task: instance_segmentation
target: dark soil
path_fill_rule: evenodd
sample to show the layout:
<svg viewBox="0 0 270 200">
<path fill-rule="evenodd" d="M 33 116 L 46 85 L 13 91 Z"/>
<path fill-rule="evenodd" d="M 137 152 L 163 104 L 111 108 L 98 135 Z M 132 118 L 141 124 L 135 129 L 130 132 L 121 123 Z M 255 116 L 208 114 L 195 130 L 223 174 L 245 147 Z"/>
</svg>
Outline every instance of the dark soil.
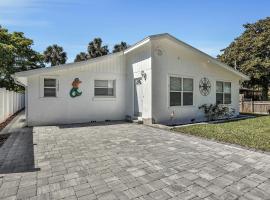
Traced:
<svg viewBox="0 0 270 200">
<path fill-rule="evenodd" d="M 11 116 L 4 122 L 0 124 L 0 131 L 1 133 L 2 129 L 4 129 L 16 116 L 20 111 L 16 113 Z"/>
<path fill-rule="evenodd" d="M 0 136 L 0 148 L 8 138 L 10 135 L 8 134 L 3 134 L 1 135 Z"/>
<path fill-rule="evenodd" d="M 0 132 L 15 118 L 20 111 L 18 111 L 18 112 L 9 117 L 6 121 L 0 124 Z M 9 134 L 0 134 L 0 148 L 8 138 L 9 136 Z"/>
</svg>

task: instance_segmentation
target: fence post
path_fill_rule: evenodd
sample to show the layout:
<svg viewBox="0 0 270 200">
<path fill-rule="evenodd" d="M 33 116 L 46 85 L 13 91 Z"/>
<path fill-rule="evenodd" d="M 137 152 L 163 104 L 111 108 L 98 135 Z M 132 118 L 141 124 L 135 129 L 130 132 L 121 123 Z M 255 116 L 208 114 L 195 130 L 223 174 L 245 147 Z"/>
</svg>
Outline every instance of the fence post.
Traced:
<svg viewBox="0 0 270 200">
<path fill-rule="evenodd" d="M 252 113 L 254 113 L 254 102 L 252 98 L 251 102 L 252 106 Z"/>
<path fill-rule="evenodd" d="M 0 123 L 2 123 L 5 119 L 5 106 L 4 108 L 5 104 L 5 93 L 4 88 L 0 88 Z"/>
<path fill-rule="evenodd" d="M 18 98 L 17 105 L 19 111 L 20 109 L 20 93 L 17 94 L 17 100 Z"/>
<path fill-rule="evenodd" d="M 243 113 L 244 111 L 244 105 L 245 107 L 244 102 L 243 100 L 241 103 L 241 108 Z"/>
<path fill-rule="evenodd" d="M 16 108 L 17 100 L 16 102 L 17 98 L 16 100 L 16 94 L 17 93 L 13 92 L 13 114 L 16 113 Z"/>
<path fill-rule="evenodd" d="M 20 93 L 20 109 L 22 109 L 22 93 Z"/>
<path fill-rule="evenodd" d="M 8 108 L 9 106 L 8 103 L 9 105 L 8 98 L 8 90 L 5 89 L 5 97 L 4 102 L 5 116 L 5 120 L 8 116 L 9 110 Z"/>
</svg>

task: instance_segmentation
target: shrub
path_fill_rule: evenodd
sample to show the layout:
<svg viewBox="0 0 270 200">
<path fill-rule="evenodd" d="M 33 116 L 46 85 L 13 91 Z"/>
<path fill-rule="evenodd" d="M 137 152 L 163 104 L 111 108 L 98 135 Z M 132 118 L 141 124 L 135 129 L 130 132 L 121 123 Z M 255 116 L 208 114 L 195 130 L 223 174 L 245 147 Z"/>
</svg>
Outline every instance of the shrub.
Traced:
<svg viewBox="0 0 270 200">
<path fill-rule="evenodd" d="M 204 111 L 205 117 L 206 117 L 208 121 L 210 121 L 214 120 L 227 118 L 228 119 L 233 117 L 235 113 L 235 109 L 230 109 L 226 106 L 216 104 L 212 104 L 208 105 L 206 104 L 204 104 L 200 106 L 199 105 L 199 109 L 202 109 Z"/>
</svg>

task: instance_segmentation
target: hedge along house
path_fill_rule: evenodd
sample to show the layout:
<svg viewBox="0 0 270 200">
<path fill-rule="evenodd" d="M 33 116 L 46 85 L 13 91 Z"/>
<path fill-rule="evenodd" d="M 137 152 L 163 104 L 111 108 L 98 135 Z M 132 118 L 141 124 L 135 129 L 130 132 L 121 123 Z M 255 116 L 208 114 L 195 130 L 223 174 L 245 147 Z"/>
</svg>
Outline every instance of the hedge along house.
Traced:
<svg viewBox="0 0 270 200">
<path fill-rule="evenodd" d="M 128 117 L 141 119 L 146 123 L 170 123 L 173 112 L 175 123 L 188 123 L 192 120 L 199 121 L 204 120 L 204 113 L 197 108 L 203 104 L 218 103 L 225 104 L 236 110 L 235 116 L 239 113 L 239 86 L 241 81 L 249 79 L 241 73 L 168 34 L 160 34 L 147 37 L 124 51 L 80 62 L 16 73 L 14 78 L 26 87 L 26 111 L 28 126 L 77 123 L 112 120 L 122 120 Z"/>
</svg>

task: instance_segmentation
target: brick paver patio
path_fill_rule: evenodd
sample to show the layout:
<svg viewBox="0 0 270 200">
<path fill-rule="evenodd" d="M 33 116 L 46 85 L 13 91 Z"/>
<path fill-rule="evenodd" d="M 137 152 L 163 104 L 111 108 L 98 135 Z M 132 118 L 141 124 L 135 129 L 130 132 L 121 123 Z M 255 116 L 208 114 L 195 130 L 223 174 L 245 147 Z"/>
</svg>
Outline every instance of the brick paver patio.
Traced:
<svg viewBox="0 0 270 200">
<path fill-rule="evenodd" d="M 265 154 L 200 139 L 153 128 L 142 125 L 121 123 L 112 125 L 89 126 L 85 125 L 55 126 L 28 128 L 12 134 L 8 140 L 0 150 L 0 199 L 97 199 L 101 200 L 126 199 L 150 200 L 155 199 L 160 200 L 173 199 L 217 199 L 221 200 L 240 199 L 270 199 L 270 156 Z"/>
</svg>

